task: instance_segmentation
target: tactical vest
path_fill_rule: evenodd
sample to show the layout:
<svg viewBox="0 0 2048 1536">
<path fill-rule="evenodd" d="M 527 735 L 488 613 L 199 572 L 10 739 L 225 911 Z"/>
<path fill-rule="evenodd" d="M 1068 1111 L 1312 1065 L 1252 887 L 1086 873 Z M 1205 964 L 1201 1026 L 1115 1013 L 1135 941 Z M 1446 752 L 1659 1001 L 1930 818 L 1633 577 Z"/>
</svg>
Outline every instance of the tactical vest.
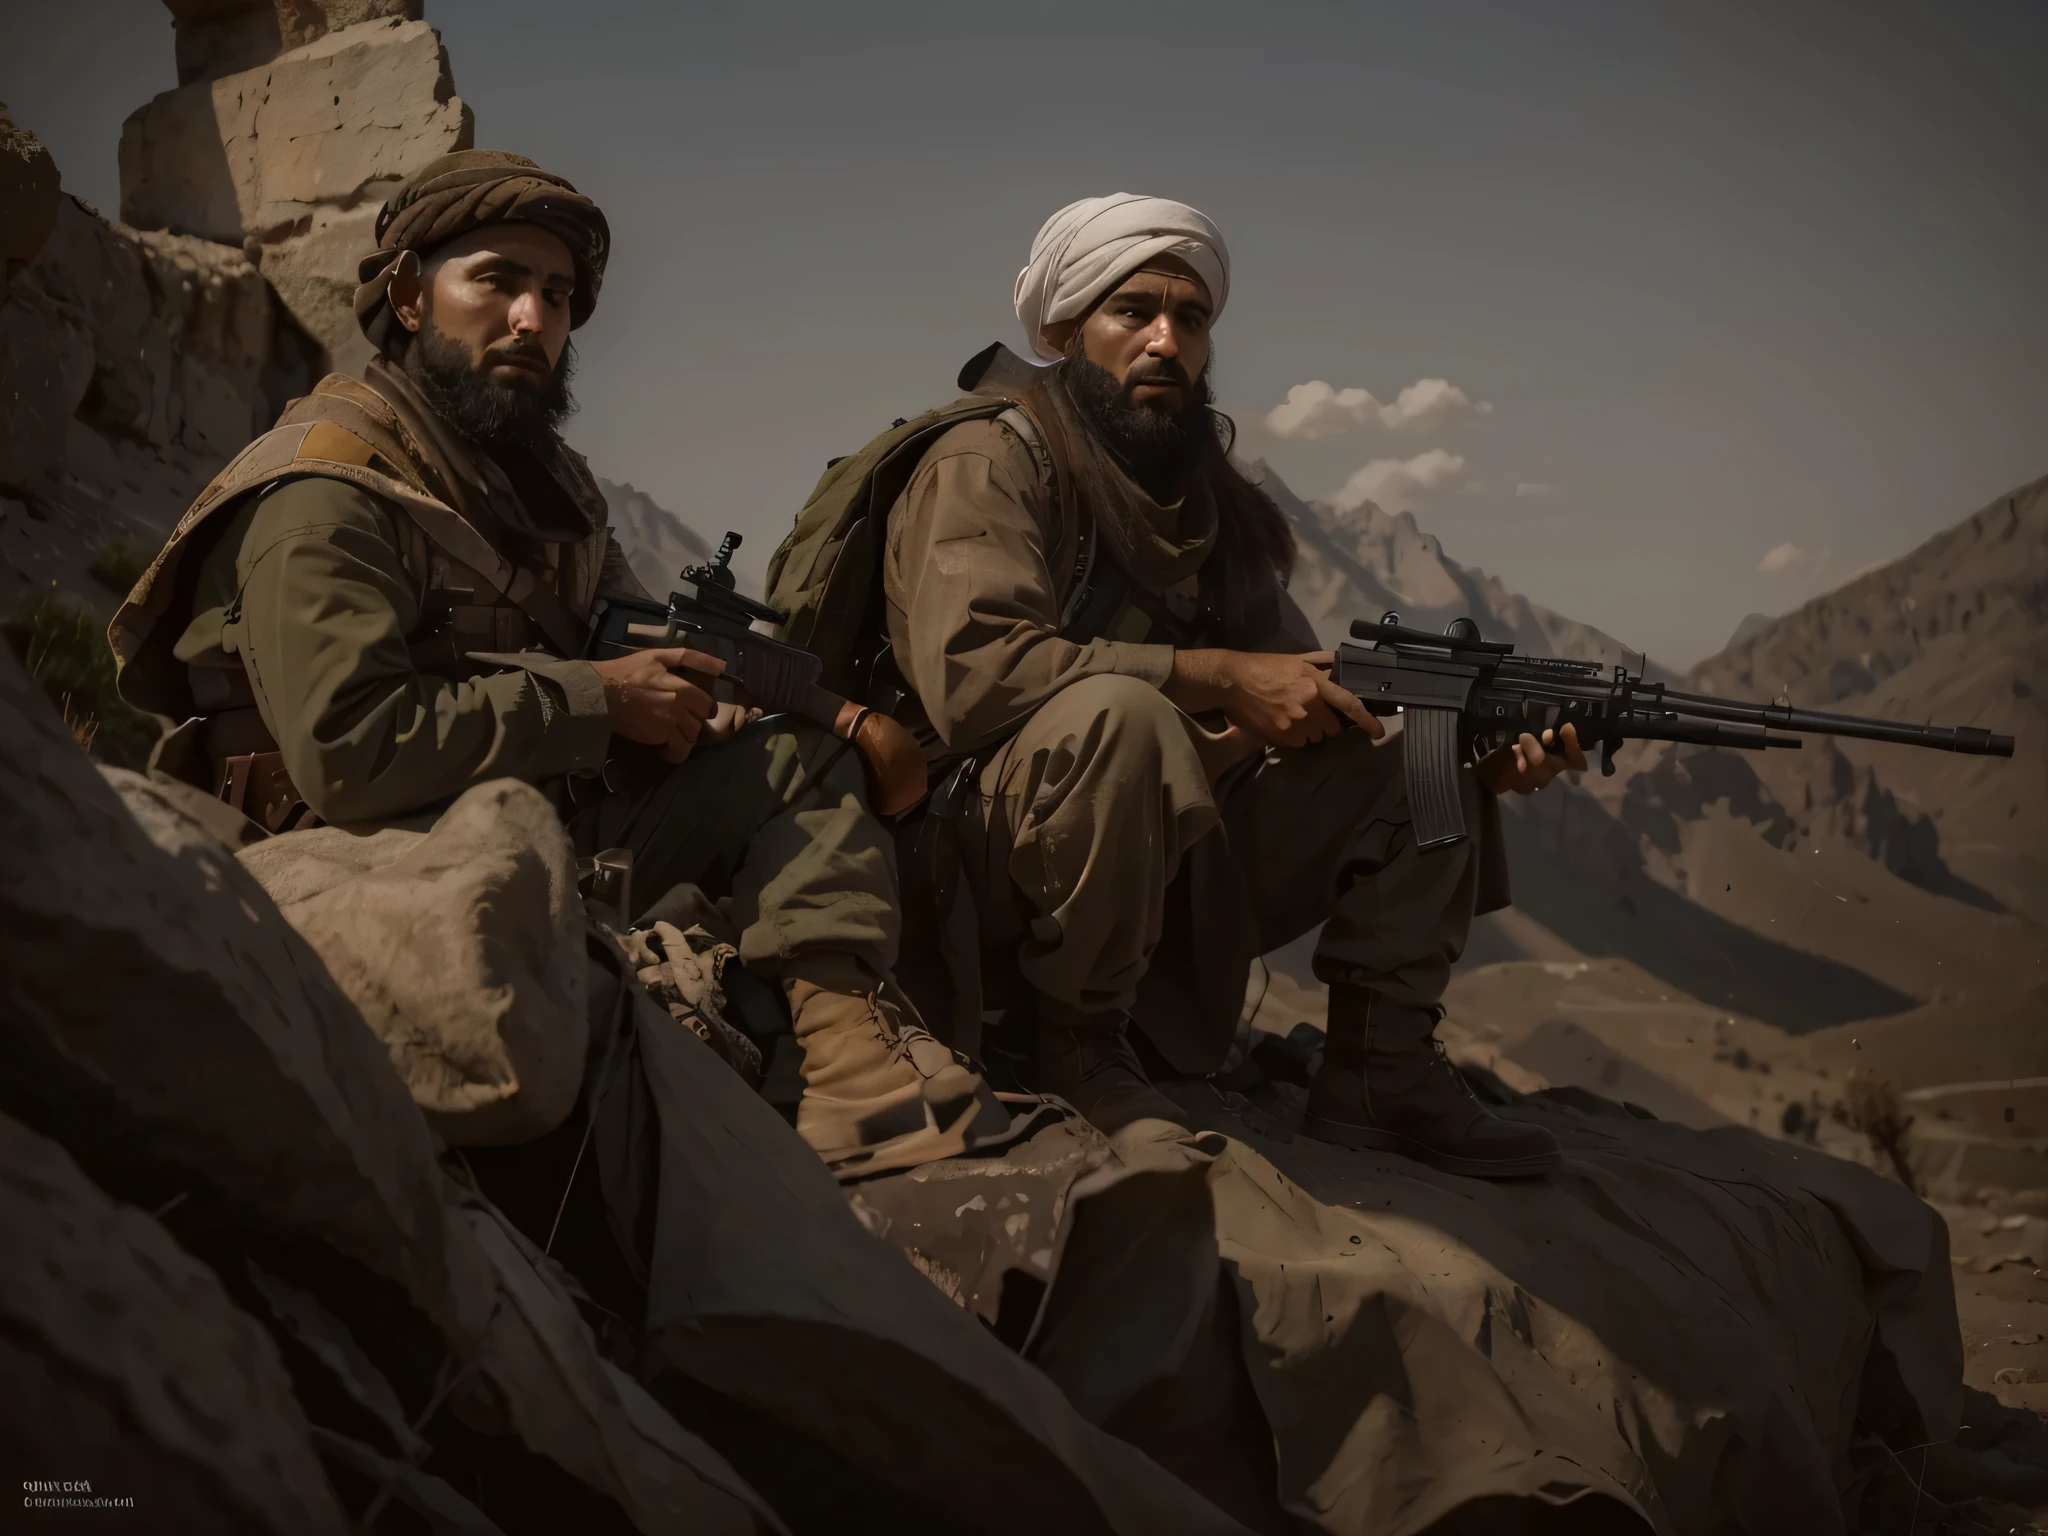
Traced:
<svg viewBox="0 0 2048 1536">
<path fill-rule="evenodd" d="M 968 361 L 957 381 L 965 397 L 894 425 L 854 454 L 833 460 L 768 565 L 767 600 L 785 616 L 781 636 L 823 658 L 826 687 L 891 713 L 919 713 L 889 659 L 882 617 L 882 563 L 890 511 L 937 440 L 954 425 L 991 417 L 1009 429 L 1030 452 L 1056 508 L 1057 525 L 1049 534 L 1050 569 L 1065 574 L 1060 635 L 1079 642 L 1107 638 L 1189 645 L 1195 636 L 1160 601 L 1134 587 L 1097 540 L 1093 510 L 1078 492 L 1061 417 L 1046 392 L 1045 371 L 995 343 Z"/>
<path fill-rule="evenodd" d="M 400 412 L 368 383 L 330 374 L 224 468 L 188 509 L 109 625 L 120 694 L 136 708 L 182 723 L 166 741 L 168 770 L 211 789 L 268 825 L 290 813 L 291 789 L 240 667 L 187 667 L 171 649 L 192 620 L 192 578 L 187 559 L 233 507 L 296 478 L 320 477 L 356 485 L 397 513 L 400 559 L 415 588 L 420 618 L 406 642 L 416 668 L 457 681 L 505 667 L 505 653 L 539 650 L 563 657 L 581 654 L 609 542 L 605 503 L 582 458 L 558 444 L 547 467 L 593 529 L 574 543 L 555 546 L 555 570 L 537 571 L 509 560 L 489 534 L 497 519 L 476 495 L 464 495 L 440 453 L 409 430 Z"/>
</svg>

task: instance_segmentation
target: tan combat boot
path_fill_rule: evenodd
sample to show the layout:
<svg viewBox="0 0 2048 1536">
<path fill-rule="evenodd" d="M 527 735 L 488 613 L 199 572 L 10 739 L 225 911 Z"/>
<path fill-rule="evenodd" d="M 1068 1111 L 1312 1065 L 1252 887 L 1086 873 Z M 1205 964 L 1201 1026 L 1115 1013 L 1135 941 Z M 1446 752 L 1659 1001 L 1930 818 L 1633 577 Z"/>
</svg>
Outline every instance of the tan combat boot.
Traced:
<svg viewBox="0 0 2048 1536">
<path fill-rule="evenodd" d="M 1323 1064 L 1311 1086 L 1301 1132 L 1313 1138 L 1354 1147 L 1396 1152 L 1453 1174 L 1488 1178 L 1533 1177 L 1557 1169 L 1561 1161 L 1557 1142 L 1546 1130 L 1498 1118 L 1479 1102 L 1433 1036 L 1438 1010 L 1401 1006 L 1358 986 L 1337 984 L 1330 990 L 1329 1027 Z"/>
<path fill-rule="evenodd" d="M 924 1029 L 905 998 L 867 979 L 853 963 L 807 961 L 785 971 L 784 984 L 802 1057 L 803 1094 L 797 1109 L 796 1130 L 842 1178 L 915 1165 L 962 1153 L 978 1141 L 1001 1136 L 1009 1127 L 1009 1115 L 965 1057 L 941 1044 Z"/>
<path fill-rule="evenodd" d="M 1099 1130 L 1110 1136 L 1139 1119 L 1155 1118 L 1186 1126 L 1186 1114 L 1152 1084 L 1127 1037 L 1128 1015 L 1120 1012 L 1089 1014 L 1041 995 L 1036 998 L 1038 1015 L 1034 1039 L 1033 1086 L 1037 1091 L 1063 1098 Z"/>
</svg>

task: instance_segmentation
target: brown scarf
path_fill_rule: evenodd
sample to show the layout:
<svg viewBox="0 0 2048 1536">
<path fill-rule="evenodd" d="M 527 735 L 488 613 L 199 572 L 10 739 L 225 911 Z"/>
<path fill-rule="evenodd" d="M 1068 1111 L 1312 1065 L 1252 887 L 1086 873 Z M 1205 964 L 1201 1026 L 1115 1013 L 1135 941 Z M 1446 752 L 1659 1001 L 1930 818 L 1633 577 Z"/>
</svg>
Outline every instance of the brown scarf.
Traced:
<svg viewBox="0 0 2048 1536">
<path fill-rule="evenodd" d="M 1156 596 L 1200 573 L 1204 630 L 1212 642 L 1241 648 L 1266 639 L 1279 624 L 1279 594 L 1293 565 L 1294 539 L 1281 511 L 1230 464 L 1222 443 L 1212 436 L 1204 445 L 1203 460 L 1186 495 L 1174 506 L 1162 506 L 1125 471 L 1067 392 L 1062 367 L 1053 368 L 1046 382 L 1070 447 L 1077 492 L 1088 503 L 1105 549 L 1133 584 Z"/>
<path fill-rule="evenodd" d="M 561 489 L 561 504 L 573 509 L 582 526 L 568 529 L 550 525 L 544 507 L 529 508 L 502 467 L 448 426 L 399 367 L 379 356 L 366 366 L 363 379 L 389 404 L 419 464 L 437 484 L 429 487 L 516 564 L 536 567 L 552 565 L 545 546 L 586 537 L 595 525 L 595 509 L 581 503 L 563 482 L 574 478 L 560 472 L 558 443 L 551 439 L 534 455 L 541 468 L 549 472 Z"/>
</svg>

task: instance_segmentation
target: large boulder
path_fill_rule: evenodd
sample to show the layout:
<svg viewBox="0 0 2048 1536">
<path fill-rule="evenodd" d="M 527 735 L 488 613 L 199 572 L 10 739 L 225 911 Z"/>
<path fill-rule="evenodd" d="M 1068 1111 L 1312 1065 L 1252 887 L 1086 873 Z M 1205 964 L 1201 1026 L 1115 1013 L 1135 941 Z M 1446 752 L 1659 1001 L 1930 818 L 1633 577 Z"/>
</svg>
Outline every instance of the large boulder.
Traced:
<svg viewBox="0 0 2048 1536">
<path fill-rule="evenodd" d="M 149 781 L 126 775 L 127 802 L 95 768 L 13 657 L 0 654 L 0 841 L 8 850 L 0 881 L 0 1110 L 61 1141 L 108 1189 L 153 1204 L 193 1191 L 279 1233 L 323 1239 L 374 1272 L 391 1277 L 432 1312 L 448 1289 L 440 1189 L 426 1127 L 372 1035 L 310 947 L 281 919 L 251 874 Z"/>
<path fill-rule="evenodd" d="M 0 1440 L 19 1469 L 86 1497 L 122 1501 L 152 1530 L 211 1530 L 341 1536 L 347 1526 L 309 1441 L 306 1419 L 268 1333 L 234 1305 L 213 1273 L 185 1252 L 149 1215 L 114 1203 L 89 1181 L 61 1146 L 0 1115 L 0 1339 Z"/>
<path fill-rule="evenodd" d="M 555 1128 L 572 1110 L 582 1084 L 587 1039 L 584 922 L 570 841 L 549 801 L 531 785 L 507 779 L 476 785 L 427 826 L 322 827 L 257 841 L 238 854 L 296 930 L 310 943 L 388 1050 L 394 1066 L 439 1137 L 453 1146 L 529 1141 Z"/>
<path fill-rule="evenodd" d="M 439 34 L 415 17 L 417 8 L 362 1 L 309 7 L 319 26 L 281 27 L 282 52 L 240 72 L 196 77 L 137 110 L 125 123 L 120 148 L 123 220 L 139 228 L 165 228 L 241 247 L 252 253 L 293 318 L 327 350 L 334 367 L 347 367 L 367 358 L 350 305 L 359 259 L 374 247 L 374 219 L 384 199 L 408 175 L 439 155 L 473 144 L 473 120 L 455 90 Z M 211 36 L 242 39 L 218 44 L 221 57 L 236 58 L 267 34 L 263 8 L 206 9 Z M 360 11 L 367 18 L 336 26 Z M 302 9 L 279 5 L 277 16 Z"/>
</svg>

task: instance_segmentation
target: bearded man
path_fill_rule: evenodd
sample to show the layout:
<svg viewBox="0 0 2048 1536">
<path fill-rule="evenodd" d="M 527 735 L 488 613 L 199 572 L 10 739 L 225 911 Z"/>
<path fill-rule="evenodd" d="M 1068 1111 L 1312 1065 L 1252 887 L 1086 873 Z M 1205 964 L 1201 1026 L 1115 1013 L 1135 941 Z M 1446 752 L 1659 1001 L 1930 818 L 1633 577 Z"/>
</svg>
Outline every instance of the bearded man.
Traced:
<svg viewBox="0 0 2048 1536">
<path fill-rule="evenodd" d="M 887 645 L 936 760 L 970 808 L 959 856 L 983 945 L 1015 961 L 1036 1012 L 1030 1086 L 1066 1098 L 1106 1131 L 1145 1117 L 1183 1119 L 1147 1075 L 1125 1032 L 1135 1008 L 1148 1042 L 1179 1072 L 1215 1071 L 1232 1037 L 1250 960 L 1322 925 L 1314 971 L 1330 985 L 1328 1049 L 1310 1092 L 1305 1131 L 1323 1139 L 1402 1152 L 1460 1174 L 1526 1176 L 1556 1166 L 1556 1144 L 1544 1130 L 1493 1116 L 1474 1099 L 1433 1038 L 1441 997 L 1475 912 L 1506 904 L 1496 793 L 1531 791 L 1584 759 L 1569 736 L 1549 755 L 1532 736 L 1463 773 L 1468 840 L 1424 853 L 1414 846 L 1400 751 L 1383 747 L 1384 727 L 1329 677 L 1331 658 L 1285 590 L 1295 546 L 1284 515 L 1232 466 L 1210 405 L 1211 331 L 1229 296 L 1229 255 L 1212 221 L 1178 202 L 1121 194 L 1076 202 L 1047 220 L 1015 285 L 1015 313 L 1047 370 L 985 353 L 961 383 L 1015 404 L 951 426 L 931 444 L 891 510 L 881 559 Z"/>
<path fill-rule="evenodd" d="M 557 431 L 570 411 L 571 331 L 592 317 L 610 250 L 608 221 L 573 185 L 515 154 L 464 150 L 423 166 L 383 207 L 354 301 L 359 324 L 378 352 L 361 379 L 329 375 L 208 486 L 116 617 L 112 631 L 124 698 L 176 722 L 157 761 L 277 830 L 431 815 L 474 784 L 508 776 L 532 782 L 553 799 L 581 856 L 621 846 L 633 853 L 633 888 L 651 900 L 683 881 L 732 899 L 743 961 L 782 984 L 805 1057 L 798 1130 L 835 1166 L 915 1161 L 964 1127 L 1008 1121 L 977 1078 L 926 1033 L 891 988 L 899 923 L 888 839 L 865 809 L 860 761 L 824 732 L 787 716 L 746 725 L 707 692 L 722 663 L 686 649 L 650 650 L 602 661 L 579 660 L 600 594 L 646 595 L 628 572 L 594 479 Z"/>
</svg>

